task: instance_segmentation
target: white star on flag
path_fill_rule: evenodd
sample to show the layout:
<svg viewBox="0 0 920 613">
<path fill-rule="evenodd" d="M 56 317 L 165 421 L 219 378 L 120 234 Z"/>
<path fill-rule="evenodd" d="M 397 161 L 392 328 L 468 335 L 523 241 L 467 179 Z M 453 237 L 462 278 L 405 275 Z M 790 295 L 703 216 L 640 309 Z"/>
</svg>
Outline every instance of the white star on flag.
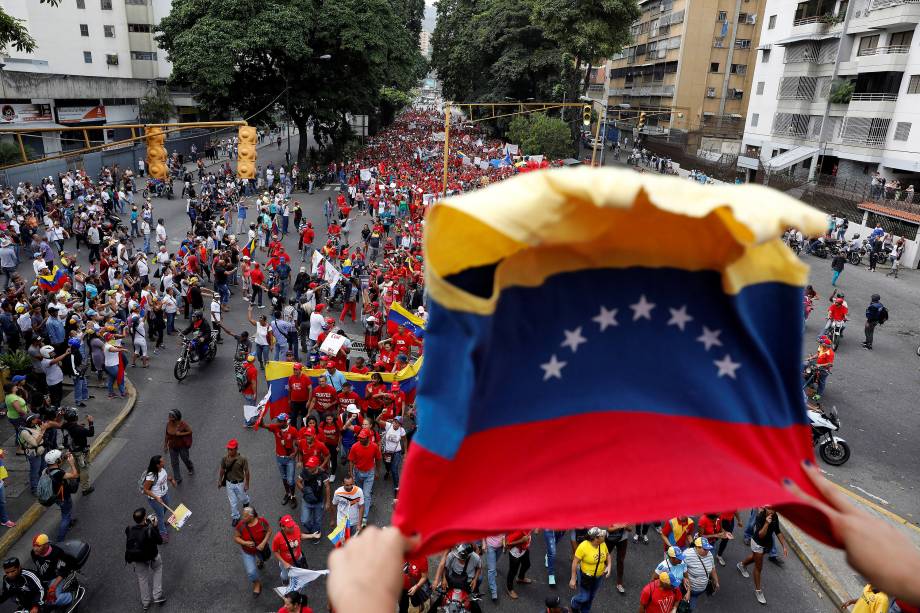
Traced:
<svg viewBox="0 0 920 613">
<path fill-rule="evenodd" d="M 726 354 L 721 360 L 715 360 L 713 363 L 718 367 L 718 377 L 726 376 L 726 375 L 733 379 L 736 379 L 735 371 L 741 367 L 741 364 L 737 362 L 733 362 L 730 355 Z"/>
<path fill-rule="evenodd" d="M 712 346 L 722 346 L 722 343 L 719 339 L 719 335 L 721 334 L 721 330 L 711 330 L 705 326 L 703 326 L 703 334 L 696 339 L 699 342 L 703 343 L 707 352 Z"/>
<path fill-rule="evenodd" d="M 562 347 L 569 347 L 574 354 L 576 352 L 579 345 L 587 342 L 587 340 L 582 334 L 582 327 L 580 326 L 571 331 L 567 330 L 564 330 L 565 339 L 561 344 Z"/>
<path fill-rule="evenodd" d="M 668 326 L 675 325 L 683 332 L 687 323 L 694 320 L 694 318 L 688 314 L 686 304 L 679 309 L 668 308 L 671 314 L 671 317 L 667 323 Z"/>
<path fill-rule="evenodd" d="M 655 308 L 655 304 L 648 301 L 647 300 L 644 294 L 642 294 L 638 302 L 629 306 L 634 311 L 633 320 L 634 322 L 641 318 L 651 320 L 651 311 Z"/>
<path fill-rule="evenodd" d="M 567 365 L 567 362 L 558 360 L 557 356 L 553 354 L 549 362 L 541 365 L 541 367 L 544 371 L 544 375 L 543 380 L 546 381 L 554 377 L 560 379 L 562 378 L 561 370 Z"/>
<path fill-rule="evenodd" d="M 600 325 L 600 330 L 603 332 L 608 327 L 619 325 L 616 319 L 618 309 L 614 309 L 608 310 L 605 306 L 600 306 L 600 313 L 591 320 Z"/>
</svg>

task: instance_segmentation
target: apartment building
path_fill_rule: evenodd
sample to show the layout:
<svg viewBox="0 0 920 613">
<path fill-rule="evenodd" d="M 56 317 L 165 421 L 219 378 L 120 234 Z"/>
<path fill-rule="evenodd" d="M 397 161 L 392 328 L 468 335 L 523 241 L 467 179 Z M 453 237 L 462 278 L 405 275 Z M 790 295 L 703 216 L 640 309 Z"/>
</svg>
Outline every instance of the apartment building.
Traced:
<svg viewBox="0 0 920 613">
<path fill-rule="evenodd" d="M 46 128 L 60 126 L 91 126 L 90 138 L 94 142 L 108 142 L 126 137 L 129 130 L 118 129 L 116 125 L 138 121 L 139 101 L 170 76 L 171 66 L 154 39 L 154 27 L 171 9 L 171 0 L 65 0 L 57 7 L 31 0 L 0 0 L 5 12 L 20 20 L 38 44 L 33 53 L 18 52 L 12 48 L 3 51 L 0 66 L 0 125 Z M 25 141 L 34 154 L 51 154 L 78 149 L 86 144 L 72 134 L 62 137 L 60 132 L 37 132 Z M 194 118 L 198 110 L 190 94 L 172 94 L 180 115 Z"/>
<path fill-rule="evenodd" d="M 755 91 L 750 104 L 743 142 L 745 156 L 739 159 L 739 165 L 747 169 L 749 180 L 759 179 L 759 173 L 780 171 L 830 175 L 842 179 L 868 179 L 877 171 L 887 178 L 900 180 L 905 187 L 920 180 L 920 127 L 912 129 L 920 119 L 920 50 L 913 39 L 920 16 L 918 0 L 785 0 L 766 0 L 766 19 L 754 73 Z"/>
<path fill-rule="evenodd" d="M 647 132 L 670 133 L 706 130 L 726 138 L 740 139 L 747 107 L 765 0 L 640 0 L 642 15 L 631 27 L 632 43 L 607 62 L 609 77 L 609 107 L 615 116 L 636 111 L 648 111 Z M 602 96 L 604 85 L 594 84 L 588 90 L 592 97 Z"/>
</svg>

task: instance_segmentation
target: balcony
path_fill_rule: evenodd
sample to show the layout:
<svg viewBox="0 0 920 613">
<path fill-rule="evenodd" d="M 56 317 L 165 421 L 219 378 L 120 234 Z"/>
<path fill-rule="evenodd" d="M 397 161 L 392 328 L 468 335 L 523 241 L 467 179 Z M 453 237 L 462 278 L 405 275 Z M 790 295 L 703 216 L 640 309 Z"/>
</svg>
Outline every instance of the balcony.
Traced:
<svg viewBox="0 0 920 613">
<path fill-rule="evenodd" d="M 675 85 L 639 85 L 641 86 L 618 88 L 611 88 L 609 92 L 611 96 L 630 96 L 635 97 L 652 96 L 673 97 L 675 92 Z"/>
<path fill-rule="evenodd" d="M 831 33 L 840 32 L 842 29 L 842 16 L 839 18 L 831 14 L 823 14 L 819 15 L 813 15 L 794 19 L 792 32 L 793 36 L 824 35 Z"/>
<path fill-rule="evenodd" d="M 912 26 L 920 23 L 920 0 L 870 0 L 869 7 L 864 10 L 855 12 L 852 16 L 848 30 L 849 33 L 859 33 L 873 30 L 906 26 Z"/>
<path fill-rule="evenodd" d="M 894 45 L 892 46 L 878 47 L 859 50 L 857 54 L 858 57 L 892 54 L 908 54 L 910 51 L 910 45 Z"/>
<path fill-rule="evenodd" d="M 854 59 L 841 62 L 840 67 L 840 74 L 853 74 L 875 72 L 904 72 L 908 62 L 910 46 L 906 45 L 896 45 L 892 46 L 859 49 Z"/>
</svg>

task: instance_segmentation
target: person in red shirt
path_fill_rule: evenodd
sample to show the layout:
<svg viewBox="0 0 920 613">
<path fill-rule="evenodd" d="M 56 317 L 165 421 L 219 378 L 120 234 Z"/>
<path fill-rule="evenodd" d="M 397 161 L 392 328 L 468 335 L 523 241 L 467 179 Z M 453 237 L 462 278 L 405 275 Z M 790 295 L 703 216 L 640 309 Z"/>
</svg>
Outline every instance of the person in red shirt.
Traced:
<svg viewBox="0 0 920 613">
<path fill-rule="evenodd" d="M 258 517 L 250 506 L 244 506 L 241 511 L 241 519 L 235 528 L 234 541 L 241 546 L 243 554 L 250 559 L 246 564 L 248 578 L 253 586 L 253 596 L 259 596 L 262 590 L 262 584 L 258 571 L 258 562 L 261 561 L 260 552 L 267 551 L 272 534 L 272 530 L 267 520 L 262 517 Z"/>
<path fill-rule="evenodd" d="M 334 386 L 330 385 L 324 378 L 321 378 L 317 386 L 313 389 L 313 393 L 308 408 L 308 412 L 314 412 L 318 413 L 321 419 L 327 412 L 335 415 L 338 407 L 338 393 Z"/>
<path fill-rule="evenodd" d="M 355 360 L 355 364 L 352 365 L 350 372 L 360 374 L 368 374 L 369 370 L 370 370 L 365 363 L 365 359 L 359 355 Z"/>
<path fill-rule="evenodd" d="M 395 349 L 396 352 L 408 355 L 414 345 L 419 347 L 420 343 L 416 336 L 409 331 L 402 325 L 398 325 L 397 331 L 391 338 L 384 342 L 390 341 Z"/>
<path fill-rule="evenodd" d="M 393 346 L 390 340 L 386 340 L 381 344 L 381 348 L 378 357 L 378 362 L 382 363 L 386 371 L 391 371 L 395 364 L 397 352 L 393 350 Z"/>
<path fill-rule="evenodd" d="M 253 267 L 250 272 L 250 281 L 252 293 L 249 299 L 250 304 L 255 304 L 256 297 L 258 299 L 258 307 L 263 309 L 263 293 L 265 278 L 265 276 L 258 262 L 254 262 Z"/>
<path fill-rule="evenodd" d="M 722 556 L 728 544 L 733 538 L 733 531 L 737 522 L 738 525 L 743 525 L 741 518 L 737 510 L 720 513 L 719 517 L 723 536 L 720 540 L 716 558 L 720 565 L 725 566 L 725 562 Z"/>
<path fill-rule="evenodd" d="M 275 423 L 264 425 L 265 414 L 263 414 L 260 424 L 273 434 L 275 438 L 275 448 L 276 460 L 281 476 L 285 492 L 282 504 L 290 504 L 291 508 L 296 508 L 295 475 L 298 431 L 289 424 L 289 416 L 285 413 L 281 413 L 274 419 Z"/>
<path fill-rule="evenodd" d="M 302 535 L 299 527 L 291 515 L 285 515 L 279 520 L 280 530 L 272 539 L 272 551 L 281 568 L 281 582 L 288 583 L 288 570 L 292 567 L 306 568 L 302 550 Z"/>
<path fill-rule="evenodd" d="M 674 610 L 681 597 L 678 589 L 672 586 L 672 583 L 678 583 L 677 578 L 670 574 L 662 572 L 659 575 L 657 580 L 653 580 L 643 588 L 640 597 L 640 602 L 639 613 L 669 613 Z"/>
<path fill-rule="evenodd" d="M 292 422 L 296 428 L 299 424 L 301 419 L 305 419 L 307 415 L 307 408 L 311 400 L 312 384 L 310 377 L 303 372 L 303 365 L 298 362 L 293 365 L 293 373 L 288 379 L 289 398 Z"/>
<path fill-rule="evenodd" d="M 382 460 L 382 455 L 378 445 L 370 440 L 371 431 L 365 428 L 358 435 L 358 443 L 352 446 L 348 456 L 355 482 L 364 494 L 366 505 L 362 528 L 366 524 L 371 512 L 373 487 L 379 465 Z"/>
<path fill-rule="evenodd" d="M 509 553 L 509 568 L 506 577 L 506 586 L 509 596 L 513 599 L 517 599 L 518 595 L 514 589 L 514 581 L 517 576 L 517 583 L 526 584 L 533 583 L 533 580 L 525 576 L 531 565 L 529 551 L 531 539 L 531 530 L 524 531 L 518 530 L 507 534 L 505 538 L 505 547 Z"/>
<path fill-rule="evenodd" d="M 835 322 L 843 322 L 843 328 L 845 328 L 848 314 L 848 308 L 845 302 L 844 296 L 838 295 L 829 307 L 827 313 L 827 321 L 824 330 L 824 334 L 829 334 Z M 843 332 L 841 328 L 841 337 Z"/>
<path fill-rule="evenodd" d="M 383 403 L 386 393 L 386 387 L 379 372 L 371 374 L 371 382 L 366 385 L 365 390 L 365 397 L 364 408 L 369 418 L 375 423 L 383 407 Z"/>
<path fill-rule="evenodd" d="M 692 541 L 695 537 L 697 532 L 695 523 L 692 518 L 685 516 L 679 516 L 669 520 L 662 526 L 661 535 L 665 550 L 672 546 L 676 546 L 682 549 L 686 548 L 688 542 Z"/>
<path fill-rule="evenodd" d="M 331 459 L 329 450 L 316 436 L 316 431 L 312 426 L 303 428 L 299 432 L 298 446 L 300 454 L 300 463 L 305 464 L 310 457 L 315 456 L 320 459 L 320 469 L 325 471 L 329 467 Z M 334 467 L 330 473 L 334 475 Z"/>
<path fill-rule="evenodd" d="M 293 591 L 284 595 L 283 600 L 283 604 L 277 613 L 313 613 L 313 609 L 307 605 L 308 599 L 306 595 L 300 593 L 300 592 Z"/>
<path fill-rule="evenodd" d="M 305 261 L 305 252 L 309 249 L 312 253 L 312 244 L 315 239 L 315 231 L 313 228 L 311 221 L 307 221 L 300 231 L 298 248 L 302 253 L 302 261 Z"/>
<path fill-rule="evenodd" d="M 380 395 L 383 405 L 383 413 L 381 413 L 380 419 L 383 419 L 384 414 L 403 417 L 406 401 L 406 397 L 405 393 L 401 391 L 401 385 L 399 381 L 393 381 L 390 385 L 390 390 Z"/>
<path fill-rule="evenodd" d="M 355 392 L 353 390 L 351 382 L 346 380 L 342 386 L 342 390 L 338 393 L 339 415 L 345 412 L 349 404 L 355 404 L 360 409 L 363 404 L 363 399 Z"/>
<path fill-rule="evenodd" d="M 254 364 L 256 358 L 253 354 L 246 355 L 246 360 L 243 365 L 244 372 L 246 377 L 246 385 L 241 392 L 244 399 L 244 404 L 255 406 L 257 405 L 258 371 Z M 250 428 L 254 425 L 255 417 L 245 423 L 246 427 Z"/>
<path fill-rule="evenodd" d="M 428 580 L 429 566 L 428 561 L 426 556 L 416 556 L 408 559 L 403 569 L 403 585 L 399 601 L 399 613 L 407 613 L 410 603 L 413 607 L 422 608 L 426 600 L 420 590 Z"/>
<path fill-rule="evenodd" d="M 334 481 L 338 463 L 338 447 L 343 425 L 341 417 L 332 415 L 327 413 L 318 428 L 318 440 L 325 446 L 329 453 L 331 460 L 330 480 Z"/>
</svg>

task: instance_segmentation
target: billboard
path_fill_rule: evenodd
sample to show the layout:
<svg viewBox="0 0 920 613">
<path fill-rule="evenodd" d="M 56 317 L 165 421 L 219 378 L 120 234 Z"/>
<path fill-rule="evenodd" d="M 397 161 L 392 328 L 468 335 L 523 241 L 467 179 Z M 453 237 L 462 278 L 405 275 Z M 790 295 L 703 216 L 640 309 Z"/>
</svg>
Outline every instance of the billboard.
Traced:
<svg viewBox="0 0 920 613">
<path fill-rule="evenodd" d="M 62 124 L 105 123 L 106 119 L 106 109 L 102 104 L 97 106 L 70 106 L 56 107 L 57 123 Z"/>
<path fill-rule="evenodd" d="M 0 103 L 0 123 L 5 124 L 22 124 L 36 122 L 50 122 L 52 118 L 51 108 L 50 104 L 10 104 Z"/>
</svg>

